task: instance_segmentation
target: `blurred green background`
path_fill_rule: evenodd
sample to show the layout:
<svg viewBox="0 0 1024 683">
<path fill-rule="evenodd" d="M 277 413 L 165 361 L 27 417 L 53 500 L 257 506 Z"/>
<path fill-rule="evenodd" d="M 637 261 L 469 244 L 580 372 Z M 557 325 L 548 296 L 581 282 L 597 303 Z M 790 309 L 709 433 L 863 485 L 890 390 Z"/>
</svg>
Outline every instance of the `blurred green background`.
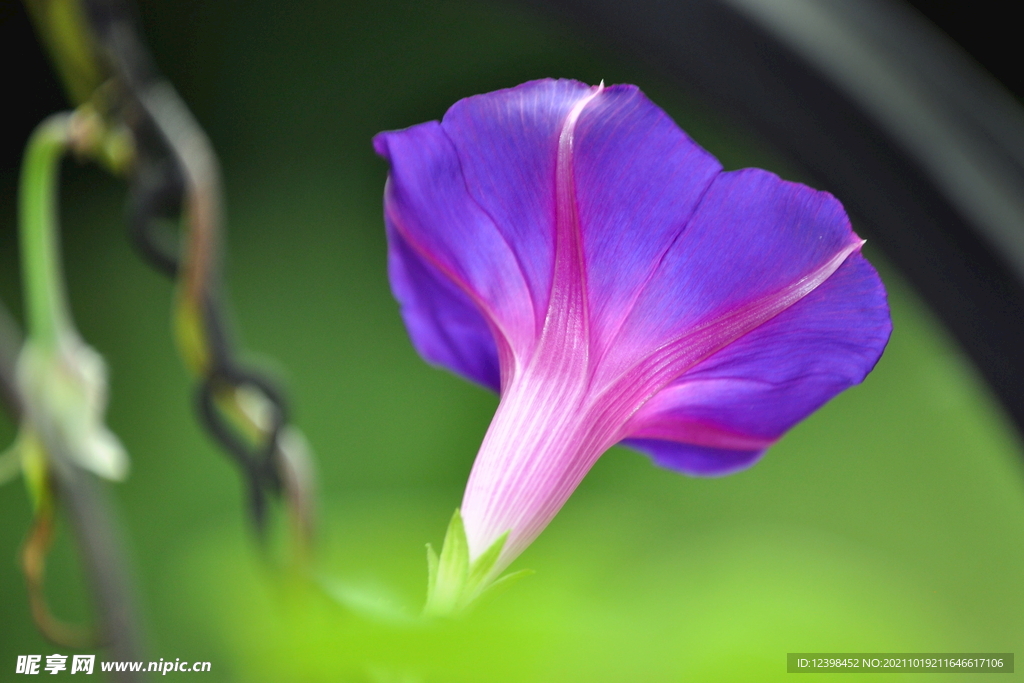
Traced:
<svg viewBox="0 0 1024 683">
<path fill-rule="evenodd" d="M 134 557 L 151 658 L 211 661 L 203 680 L 252 682 L 769 681 L 786 679 L 786 652 L 1024 652 L 1024 477 L 1021 442 L 968 362 L 881 255 L 865 247 L 889 288 L 895 333 L 875 373 L 793 430 L 755 468 L 732 477 L 699 481 L 655 468 L 644 456 L 615 448 L 601 460 L 547 531 L 513 566 L 538 572 L 461 623 L 429 628 L 363 618 L 326 595 L 261 562 L 244 516 L 240 482 L 192 419 L 192 391 L 169 336 L 170 284 L 135 258 L 124 235 L 124 187 L 95 168 L 66 162 L 62 204 L 66 265 L 74 314 L 84 337 L 108 358 L 112 382 L 109 421 L 132 455 L 132 477 L 114 490 Z M 636 83 L 729 168 L 761 166 L 800 180 L 765 144 L 649 69 L 552 20 L 511 6 L 468 0 L 313 2 L 145 2 L 139 5 L 154 56 L 208 131 L 224 165 L 229 220 L 227 276 L 240 342 L 287 383 L 298 422 L 314 445 L 323 504 L 318 570 L 334 594 L 357 594 L 416 611 L 426 588 L 424 542 L 439 544 L 497 397 L 423 363 L 412 350 L 388 289 L 380 205 L 386 167 L 369 148 L 372 134 L 438 117 L 458 98 L 546 76 Z M 0 488 L 0 682 L 12 679 L 17 654 L 72 652 L 46 643 L 33 629 L 15 555 L 29 523 L 29 503 L 20 482 Z M 58 614 L 85 621 L 89 611 L 66 526 L 50 561 L 49 594 Z M 12 173 L 0 177 L 0 299 L 20 312 Z M 913 680 L 988 680 L 977 674 L 914 675 Z M 15 428 L 0 415 L 0 445 L 10 442 Z"/>
</svg>

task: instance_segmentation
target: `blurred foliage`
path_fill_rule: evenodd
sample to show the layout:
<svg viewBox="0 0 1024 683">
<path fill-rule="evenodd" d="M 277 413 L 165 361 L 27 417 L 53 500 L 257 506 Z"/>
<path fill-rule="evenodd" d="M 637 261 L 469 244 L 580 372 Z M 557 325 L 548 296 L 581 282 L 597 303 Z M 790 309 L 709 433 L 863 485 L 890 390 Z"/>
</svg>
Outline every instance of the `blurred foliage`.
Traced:
<svg viewBox="0 0 1024 683">
<path fill-rule="evenodd" d="M 477 0 L 277 3 L 144 0 L 139 5 L 155 59 L 198 116 L 222 157 L 228 204 L 228 283 L 246 348 L 260 349 L 289 386 L 297 418 L 317 453 L 324 507 L 319 567 L 326 593 L 262 562 L 243 519 L 240 486 L 230 465 L 203 436 L 192 415 L 192 389 L 174 353 L 170 332 L 171 286 L 134 256 L 124 235 L 123 187 L 94 168 L 66 162 L 62 216 L 70 302 L 84 337 L 106 356 L 112 375 L 108 422 L 132 454 L 133 475 L 115 490 L 134 550 L 154 658 L 212 661 L 211 681 L 767 681 L 785 678 L 786 651 L 1024 651 L 1024 477 L 1021 444 L 967 362 L 900 279 L 867 245 L 890 290 L 895 333 L 875 373 L 795 429 L 754 469 L 725 479 L 693 480 L 654 467 L 641 455 L 616 448 L 601 460 L 552 525 L 514 566 L 538 571 L 464 621 L 424 628 L 352 612 L 330 596 L 413 614 L 421 607 L 426 585 L 425 542 L 438 546 L 497 398 L 423 363 L 411 349 L 388 289 L 380 205 L 386 168 L 369 147 L 372 134 L 438 117 L 458 98 L 546 76 L 636 83 L 730 168 L 757 165 L 797 178 L 766 146 L 645 68 L 546 18 Z M 12 559 L 29 523 L 30 507 L 21 486 L 0 488 L 0 644 L 0 679 L 6 680 L 17 654 L 58 652 L 31 629 L 23 583 Z M 62 616 L 85 617 L 88 609 L 66 532 L 50 565 L 50 599 Z M 18 311 L 13 179 L 0 185 L 0 298 Z M 0 441 L 9 442 L 14 427 L 0 416 Z M 974 680 L 978 675 L 943 674 L 943 681 Z"/>
</svg>

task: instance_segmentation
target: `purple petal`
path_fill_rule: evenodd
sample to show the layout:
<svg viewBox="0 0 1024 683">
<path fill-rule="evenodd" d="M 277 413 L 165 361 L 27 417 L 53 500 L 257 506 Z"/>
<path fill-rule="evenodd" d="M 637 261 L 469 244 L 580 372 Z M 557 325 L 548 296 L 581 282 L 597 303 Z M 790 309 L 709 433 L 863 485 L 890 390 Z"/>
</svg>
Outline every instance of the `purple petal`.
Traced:
<svg viewBox="0 0 1024 683">
<path fill-rule="evenodd" d="M 602 360 L 602 375 L 609 379 L 619 376 L 635 363 L 636 357 L 693 331 L 706 329 L 713 321 L 722 321 L 745 307 L 773 306 L 776 295 L 789 291 L 804 278 L 860 245 L 839 202 L 827 193 L 783 180 L 758 168 L 718 174 L 691 220 L 666 254 L 657 271 L 629 313 L 616 339 Z"/>
<path fill-rule="evenodd" d="M 664 112 L 648 100 L 635 86 L 618 85 L 607 88 L 585 107 L 576 126 L 573 162 L 576 195 L 584 246 L 593 351 L 600 356 L 643 287 L 657 269 L 662 258 L 689 221 L 700 200 L 722 168 L 717 160 L 688 137 Z"/>
<path fill-rule="evenodd" d="M 761 450 L 746 451 L 707 447 L 654 439 L 627 439 L 621 444 L 650 455 L 657 465 L 693 476 L 702 477 L 724 476 L 749 468 L 758 461 L 765 451 Z"/>
<path fill-rule="evenodd" d="M 701 197 L 721 168 L 718 161 L 695 143 L 634 86 L 620 85 L 605 89 L 584 108 L 578 119 L 570 164 L 585 255 L 590 314 L 596 337 L 606 341 L 669 246 L 685 225 Z M 469 190 L 513 246 L 528 282 L 539 317 L 547 311 L 557 230 L 556 175 L 558 141 L 571 109 L 594 90 L 578 82 L 545 80 L 462 100 L 447 112 L 441 125 L 458 151 Z"/>
<path fill-rule="evenodd" d="M 401 314 L 417 352 L 430 363 L 445 367 L 460 375 L 495 391 L 500 389 L 500 374 L 497 348 L 491 330 L 479 309 L 465 293 L 421 258 L 396 231 L 390 221 L 386 220 L 389 247 L 388 256 L 389 279 L 394 296 L 400 304 Z"/>
<path fill-rule="evenodd" d="M 591 87 L 573 80 L 542 80 L 461 100 L 452 106 L 444 116 L 441 127 L 457 151 L 468 192 L 491 220 L 511 249 L 526 281 L 536 316 L 536 330 L 540 330 L 545 317 L 552 280 L 556 229 L 555 179 L 559 137 L 568 114 L 579 101 L 592 93 Z M 476 246 L 467 242 L 463 248 L 472 249 Z"/>
<path fill-rule="evenodd" d="M 656 395 L 635 414 L 628 426 L 629 444 L 652 455 L 661 464 L 689 473 L 718 474 L 710 469 L 695 473 L 685 462 L 677 467 L 664 454 L 668 440 L 703 447 L 713 454 L 716 449 L 753 452 L 767 447 L 802 419 L 843 390 L 862 381 L 880 357 L 891 331 L 885 292 L 876 272 L 861 255 L 853 253 L 827 281 L 787 310 L 699 364 Z M 723 473 L 731 471 L 732 459 L 723 456 Z M 652 439 L 660 440 L 659 449 L 651 449 Z"/>
<path fill-rule="evenodd" d="M 489 217 L 469 195 L 455 150 L 437 122 L 431 122 L 400 131 L 379 134 L 374 140 L 376 150 L 390 162 L 391 169 L 385 195 L 385 212 L 391 233 L 402 238 L 406 250 L 417 255 L 421 264 L 433 270 L 435 280 L 446 279 L 462 292 L 478 309 L 493 332 L 500 359 L 509 359 L 509 348 L 527 354 L 536 341 L 535 316 L 528 288 L 514 253 Z M 490 358 L 463 359 L 451 368 L 461 374 L 467 366 L 478 367 L 488 365 Z M 402 303 L 407 308 L 424 299 L 407 297 Z M 429 312 L 420 315 L 407 310 L 407 316 L 423 320 L 430 317 Z M 430 343 L 414 340 L 417 349 Z M 481 348 L 479 344 L 470 344 L 467 348 Z M 444 302 L 437 302 L 432 308 L 439 308 Z M 479 331 L 479 325 L 474 325 L 474 335 Z"/>
</svg>

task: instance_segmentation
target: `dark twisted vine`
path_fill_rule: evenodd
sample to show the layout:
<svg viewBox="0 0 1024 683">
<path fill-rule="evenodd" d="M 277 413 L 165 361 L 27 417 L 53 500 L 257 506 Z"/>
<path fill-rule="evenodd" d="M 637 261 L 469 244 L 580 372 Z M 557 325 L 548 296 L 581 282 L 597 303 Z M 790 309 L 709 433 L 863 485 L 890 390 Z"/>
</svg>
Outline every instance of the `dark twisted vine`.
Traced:
<svg viewBox="0 0 1024 683">
<path fill-rule="evenodd" d="M 167 81 L 157 72 L 142 39 L 138 19 L 132 7 L 123 0 L 85 0 L 88 20 L 114 80 L 116 114 L 130 127 L 135 144 L 135 159 L 129 183 L 129 237 L 138 254 L 156 270 L 172 278 L 185 277 L 177 236 L 167 227 L 181 218 L 190 192 L 209 194 L 212 205 L 219 207 L 219 181 L 212 149 L 189 144 L 206 138 Z M 227 328 L 215 255 L 206 270 L 196 276 L 204 284 L 199 294 L 207 357 L 197 389 L 196 408 L 201 423 L 239 468 L 246 486 L 253 520 L 260 531 L 265 526 L 266 496 L 280 496 L 282 487 L 277 438 L 287 422 L 288 409 L 282 390 L 265 374 L 240 362 Z M 273 423 L 256 443 L 250 443 L 232 428 L 217 402 L 217 397 L 245 387 L 257 390 L 270 405 Z M 219 228 L 216 214 L 208 228 L 214 249 Z M 191 169 L 204 164 L 213 171 L 202 177 Z M 201 159 L 204 150 L 211 158 Z"/>
</svg>

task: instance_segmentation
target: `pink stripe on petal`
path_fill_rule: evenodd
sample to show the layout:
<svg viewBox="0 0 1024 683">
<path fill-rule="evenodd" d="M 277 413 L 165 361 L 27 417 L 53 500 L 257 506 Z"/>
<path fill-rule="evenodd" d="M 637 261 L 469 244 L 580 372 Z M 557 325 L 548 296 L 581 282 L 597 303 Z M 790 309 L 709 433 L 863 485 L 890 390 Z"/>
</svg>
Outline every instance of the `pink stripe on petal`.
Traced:
<svg viewBox="0 0 1024 683">
<path fill-rule="evenodd" d="M 669 117 L 634 86 L 613 85 L 583 111 L 576 128 L 573 163 L 578 212 L 583 235 L 589 301 L 591 349 L 596 364 L 600 362 L 647 284 L 655 277 L 662 259 L 686 228 L 721 169 L 717 160 L 693 141 Z"/>
<path fill-rule="evenodd" d="M 727 347 L 695 365 L 649 400 L 631 419 L 626 431 L 633 436 L 655 423 L 669 429 L 672 422 L 713 424 L 730 432 L 773 441 L 841 391 L 862 381 L 875 363 L 892 330 L 882 284 L 874 270 L 859 253 L 854 253 L 821 285 L 796 304 Z M 665 449 L 661 446 L 657 451 L 641 448 L 653 456 Z M 678 442 L 688 442 L 687 436 L 679 435 Z"/>
<path fill-rule="evenodd" d="M 548 306 L 553 270 L 557 219 L 555 184 L 559 139 L 572 107 L 592 93 L 593 87 L 575 81 L 547 79 L 460 100 L 444 116 L 440 125 L 457 152 L 468 191 L 476 203 L 490 218 L 516 255 L 535 306 L 537 333 L 542 329 Z"/>
<path fill-rule="evenodd" d="M 388 241 L 388 274 L 394 296 L 400 303 L 400 311 L 415 349 L 428 362 L 445 367 L 496 392 L 500 390 L 501 376 L 498 346 L 496 340 L 504 337 L 495 330 L 482 313 L 478 303 L 413 250 L 395 228 L 391 221 L 385 218 Z"/>
<path fill-rule="evenodd" d="M 557 454 L 565 449 L 563 440 L 576 440 L 589 374 L 589 342 L 586 279 L 582 240 L 574 188 L 573 155 L 574 130 L 584 108 L 604 91 L 600 84 L 575 103 L 564 119 L 558 139 L 555 185 L 556 213 L 554 269 L 547 313 L 540 339 L 524 373 L 503 388 L 502 401 L 473 468 L 462 506 L 470 548 L 474 556 L 484 550 L 507 529 L 514 529 L 502 554 L 513 558 L 534 536 L 532 508 L 561 498 L 557 481 L 554 492 L 548 489 L 560 459 Z M 538 414 L 547 416 L 547 430 L 531 429 Z M 518 493 L 524 488 L 531 489 L 532 504 Z M 507 495 L 495 495 L 497 490 L 506 489 Z"/>
<path fill-rule="evenodd" d="M 709 357 L 737 342 L 800 302 L 826 282 L 864 242 L 857 238 L 819 267 L 778 291 L 745 304 L 700 325 L 655 350 L 602 390 L 593 392 L 597 395 L 588 416 L 593 423 L 604 425 L 613 424 L 619 428 L 614 442 L 627 437 L 641 437 L 645 429 L 658 430 L 663 438 L 669 436 L 668 422 L 656 419 L 660 399 L 668 398 L 661 392 L 670 384 Z M 739 433 L 734 433 L 737 440 L 730 445 L 720 432 L 716 443 L 712 430 L 707 430 L 701 435 L 691 432 L 690 436 L 701 438 L 695 445 L 740 450 L 759 450 L 770 444 L 778 435 L 745 435 L 746 442 Z"/>
<path fill-rule="evenodd" d="M 712 320 L 702 323 L 652 352 L 602 392 L 609 405 L 633 404 L 635 410 L 665 386 L 701 361 L 734 342 L 776 316 L 809 294 L 828 279 L 852 253 L 858 250 L 864 242 L 859 240 L 850 243 L 825 263 L 783 289 L 743 305 Z"/>
<path fill-rule="evenodd" d="M 660 419 L 656 412 L 651 418 L 643 419 L 639 428 L 629 430 L 631 439 L 652 439 L 679 442 L 700 446 L 732 450 L 749 451 L 766 449 L 774 443 L 776 439 L 760 438 L 733 432 L 717 426 L 692 420 L 680 419 Z"/>
</svg>

